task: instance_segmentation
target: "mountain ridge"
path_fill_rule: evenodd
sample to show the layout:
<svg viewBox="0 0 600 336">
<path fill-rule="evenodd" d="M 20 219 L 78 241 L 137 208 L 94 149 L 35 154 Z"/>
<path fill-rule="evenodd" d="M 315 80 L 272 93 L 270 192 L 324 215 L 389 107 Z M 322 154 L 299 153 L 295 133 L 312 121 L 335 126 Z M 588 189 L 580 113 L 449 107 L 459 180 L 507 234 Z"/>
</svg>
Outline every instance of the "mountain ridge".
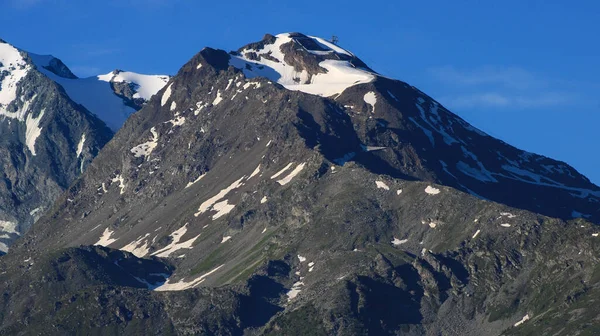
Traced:
<svg viewBox="0 0 600 336">
<path fill-rule="evenodd" d="M 137 113 L 132 115 L 76 181 L 0 262 L 7 273 L 0 275 L 8 299 L 0 306 L 1 330 L 18 330 L 24 320 L 38 322 L 30 331 L 43 325 L 57 334 L 79 330 L 78 317 L 85 316 L 85 331 L 134 334 L 151 325 L 157 332 L 267 335 L 276 334 L 386 334 L 431 335 L 444 334 L 485 335 L 542 333 L 564 335 L 577 331 L 594 332 L 599 328 L 586 325 L 597 312 L 592 303 L 599 290 L 597 227 L 598 210 L 592 198 L 599 188 L 562 163 L 516 149 L 477 130 L 426 95 L 403 82 L 377 77 L 363 84 L 330 78 L 326 81 L 346 85 L 341 94 L 325 97 L 317 77 L 337 74 L 314 67 L 337 51 L 294 48 L 295 39 L 312 39 L 306 35 L 288 34 L 278 48 L 294 52 L 293 65 L 274 52 L 246 56 L 252 68 L 229 66 L 236 55 L 207 47 L 196 55 Z M 139 265 L 153 262 L 163 272 L 152 275 L 141 266 L 134 280 L 116 283 L 118 273 L 110 268 L 115 257 Z M 38 276 L 49 265 L 64 264 L 64 252 L 74 261 L 58 274 L 73 274 L 68 282 Z M 29 313 L 25 298 L 32 281 L 49 295 L 31 303 L 40 309 Z M 289 72 L 277 77 L 246 76 L 246 71 L 265 70 L 272 62 Z M 107 268 L 82 274 L 70 270 L 89 269 L 78 255 L 89 255 Z M 277 42 L 278 36 L 267 35 L 263 42 L 249 45 L 260 50 Z M 304 70 L 302 90 L 287 89 Z M 574 207 L 591 218 L 573 218 Z M 87 278 L 98 282 L 86 287 Z"/>
</svg>

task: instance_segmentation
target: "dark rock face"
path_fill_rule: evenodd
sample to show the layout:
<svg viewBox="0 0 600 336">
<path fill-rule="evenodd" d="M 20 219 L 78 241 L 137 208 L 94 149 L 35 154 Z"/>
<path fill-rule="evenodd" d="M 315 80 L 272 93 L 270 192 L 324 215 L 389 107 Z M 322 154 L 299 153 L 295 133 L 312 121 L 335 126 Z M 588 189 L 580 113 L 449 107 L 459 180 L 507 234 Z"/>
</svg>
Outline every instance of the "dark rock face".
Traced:
<svg viewBox="0 0 600 336">
<path fill-rule="evenodd" d="M 285 88 L 272 78 L 246 78 L 243 70 L 228 65 L 237 54 L 206 48 L 192 58 L 142 110 L 132 116 L 83 173 L 56 202 L 53 208 L 0 261 L 0 288 L 4 294 L 0 307 L 0 332 L 60 333 L 137 334 L 146 329 L 159 334 L 276 335 L 469 335 L 597 333 L 595 297 L 599 294 L 597 227 L 598 209 L 593 207 L 599 189 L 566 164 L 524 152 L 480 132 L 418 90 L 404 83 L 375 76 L 371 82 L 348 86 L 339 96 L 323 97 Z M 318 56 L 329 57 L 345 53 L 332 52 L 304 35 L 293 34 L 293 43 L 300 43 Z M 278 37 L 268 36 L 251 49 L 260 50 Z M 573 219 L 573 209 L 590 217 Z M 45 295 L 29 296 L 31 286 Z"/>
<path fill-rule="evenodd" d="M 136 92 L 135 87 L 137 86 L 133 83 L 121 82 L 111 82 L 110 84 L 115 94 L 122 98 L 124 100 L 125 104 L 137 110 L 141 109 L 146 101 L 142 98 L 135 98 L 134 96 Z"/>
<path fill-rule="evenodd" d="M 52 58 L 50 61 L 49 65 L 45 67 L 46 69 L 55 74 L 61 77 L 72 79 L 76 79 L 77 78 L 65 64 L 60 60 L 56 58 Z"/>
<path fill-rule="evenodd" d="M 102 122 L 68 97 L 62 88 L 36 70 L 31 70 L 19 83 L 16 100 L 7 108 L 15 112 L 0 117 L 0 164 L 2 175 L 0 182 L 0 220 L 6 224 L 0 228 L 2 251 L 24 232 L 51 207 L 55 200 L 85 169 L 102 147 L 109 141 L 113 134 Z"/>
</svg>

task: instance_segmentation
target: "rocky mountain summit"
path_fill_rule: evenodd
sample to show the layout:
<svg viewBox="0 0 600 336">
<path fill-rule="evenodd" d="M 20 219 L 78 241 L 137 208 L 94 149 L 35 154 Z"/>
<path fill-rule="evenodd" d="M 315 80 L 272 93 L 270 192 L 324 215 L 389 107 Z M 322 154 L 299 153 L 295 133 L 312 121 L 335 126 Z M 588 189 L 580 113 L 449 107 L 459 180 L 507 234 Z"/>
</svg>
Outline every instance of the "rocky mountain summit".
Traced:
<svg viewBox="0 0 600 336">
<path fill-rule="evenodd" d="M 21 235 L 53 204 L 55 200 L 84 170 L 103 146 L 107 143 L 126 118 L 163 86 L 169 78 L 164 76 L 149 76 L 120 72 L 116 74 L 82 79 L 77 78 L 63 62 L 53 56 L 43 56 L 26 52 L 2 41 L 0 45 L 0 164 L 2 176 L 0 183 L 0 253 L 6 252 L 10 244 Z"/>
<path fill-rule="evenodd" d="M 379 75 L 349 51 L 320 38 L 297 33 L 271 35 L 232 52 L 206 48 L 198 53 L 127 121 L 47 213 L 0 260 L 0 290 L 0 332 L 11 334 L 77 334 L 362 335 L 592 335 L 599 332 L 595 299 L 599 291 L 598 232 L 600 188 L 565 163 L 517 149 L 478 130 L 417 89 L 405 83 Z"/>
</svg>

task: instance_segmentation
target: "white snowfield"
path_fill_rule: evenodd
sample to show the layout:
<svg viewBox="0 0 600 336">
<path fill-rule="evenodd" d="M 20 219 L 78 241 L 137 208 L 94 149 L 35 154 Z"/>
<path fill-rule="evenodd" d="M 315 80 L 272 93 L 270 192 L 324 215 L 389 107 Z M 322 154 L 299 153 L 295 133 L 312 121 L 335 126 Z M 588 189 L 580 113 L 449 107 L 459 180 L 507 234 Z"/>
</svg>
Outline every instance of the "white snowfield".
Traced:
<svg viewBox="0 0 600 336">
<path fill-rule="evenodd" d="M 319 66 L 327 70 L 327 73 L 320 73 L 312 76 L 308 83 L 309 75 L 305 70 L 300 72 L 296 71 L 293 66 L 284 61 L 284 55 L 281 50 L 281 46 L 293 40 L 289 33 L 284 33 L 276 36 L 274 44 L 266 45 L 260 50 L 245 49 L 240 52 L 241 56 L 231 56 L 229 64 L 243 71 L 247 78 L 264 77 L 280 84 L 289 90 L 298 91 L 320 96 L 329 97 L 341 93 L 349 87 L 359 84 L 372 82 L 377 74 L 355 67 L 349 61 L 337 60 L 325 60 L 319 63 Z M 311 36 L 310 38 L 324 50 L 306 50 L 309 52 L 318 55 L 337 53 L 352 57 L 352 53 L 320 38 Z M 254 61 L 244 57 L 247 52 L 254 52 L 258 54 L 270 54 L 271 58 L 276 58 L 278 62 L 262 57 L 260 61 Z"/>
</svg>

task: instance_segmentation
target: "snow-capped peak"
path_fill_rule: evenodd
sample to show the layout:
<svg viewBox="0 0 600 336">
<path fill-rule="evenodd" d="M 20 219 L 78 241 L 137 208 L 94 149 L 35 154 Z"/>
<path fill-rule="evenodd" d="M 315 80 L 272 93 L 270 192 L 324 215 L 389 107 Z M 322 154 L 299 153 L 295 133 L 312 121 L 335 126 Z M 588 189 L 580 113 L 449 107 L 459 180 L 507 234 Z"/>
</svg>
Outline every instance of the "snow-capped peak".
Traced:
<svg viewBox="0 0 600 336">
<path fill-rule="evenodd" d="M 335 95 L 354 85 L 374 81 L 376 74 L 350 52 L 322 38 L 295 33 L 284 33 L 274 36 L 268 35 L 260 42 L 248 45 L 232 55 L 229 64 L 243 71 L 246 76 L 250 78 L 260 76 L 268 78 L 282 85 L 288 89 L 326 97 Z"/>
</svg>

